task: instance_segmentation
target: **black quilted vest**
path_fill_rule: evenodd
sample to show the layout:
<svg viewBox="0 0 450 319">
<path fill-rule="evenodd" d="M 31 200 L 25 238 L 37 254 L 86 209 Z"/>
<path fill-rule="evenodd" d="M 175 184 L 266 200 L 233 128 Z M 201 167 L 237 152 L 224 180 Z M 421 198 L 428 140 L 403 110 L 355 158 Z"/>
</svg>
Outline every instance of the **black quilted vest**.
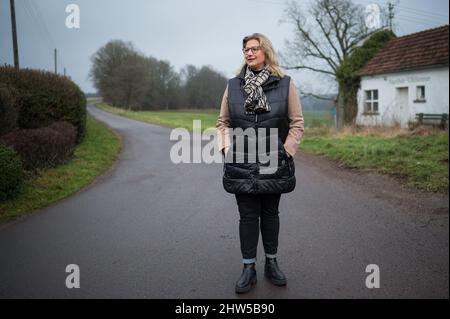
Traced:
<svg viewBox="0 0 450 319">
<path fill-rule="evenodd" d="M 243 130 L 250 128 L 255 130 L 255 139 L 244 134 L 237 133 L 231 136 L 232 142 L 228 155 L 228 159 L 224 164 L 223 185 L 226 192 L 237 194 L 268 194 L 287 193 L 293 191 L 296 185 L 295 172 L 295 167 L 293 159 L 288 157 L 283 145 L 288 135 L 289 130 L 288 101 L 290 77 L 286 76 L 282 78 L 271 75 L 262 87 L 272 111 L 249 115 L 245 113 L 244 103 L 247 95 L 243 89 L 245 70 L 245 66 L 239 75 L 228 82 L 228 107 L 230 118 L 230 126 L 234 129 L 239 128 Z M 258 154 L 260 150 L 264 151 L 260 144 L 266 142 L 265 151 L 269 155 L 270 128 L 278 128 L 277 141 L 277 149 L 270 151 L 278 153 L 277 162 L 270 164 L 273 169 L 269 174 L 264 169 L 268 162 L 262 160 Z M 237 141 L 244 141 L 244 149 L 236 147 Z M 264 129 L 266 139 L 260 138 L 264 136 L 259 129 Z M 253 142 L 253 147 L 249 146 Z"/>
</svg>

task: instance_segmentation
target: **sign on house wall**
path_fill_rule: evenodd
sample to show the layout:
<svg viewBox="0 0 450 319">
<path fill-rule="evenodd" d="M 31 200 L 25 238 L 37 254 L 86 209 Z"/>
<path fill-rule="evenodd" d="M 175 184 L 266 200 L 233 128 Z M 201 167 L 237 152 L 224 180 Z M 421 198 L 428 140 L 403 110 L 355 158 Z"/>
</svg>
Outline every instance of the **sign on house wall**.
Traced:
<svg viewBox="0 0 450 319">
<path fill-rule="evenodd" d="M 388 82 L 393 85 L 397 85 L 413 83 L 424 82 L 428 82 L 432 79 L 431 78 L 430 76 L 405 76 L 401 77 L 393 77 L 389 78 Z"/>
</svg>

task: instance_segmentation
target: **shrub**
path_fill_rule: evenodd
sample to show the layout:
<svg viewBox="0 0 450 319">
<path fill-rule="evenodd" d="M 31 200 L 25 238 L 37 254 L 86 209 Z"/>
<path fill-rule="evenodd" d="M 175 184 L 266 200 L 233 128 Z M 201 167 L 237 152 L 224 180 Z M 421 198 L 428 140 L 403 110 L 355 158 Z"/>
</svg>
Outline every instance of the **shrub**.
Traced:
<svg viewBox="0 0 450 319">
<path fill-rule="evenodd" d="M 16 152 L 12 149 L 0 143 L 0 200 L 4 200 L 15 196 L 18 194 L 20 187 L 22 183 L 22 169 L 21 165 L 20 158 Z"/>
<path fill-rule="evenodd" d="M 76 138 L 75 127 L 69 123 L 65 122 L 56 122 L 49 127 L 34 129 L 18 129 L 1 137 L 0 141 L 11 147 L 20 155 L 24 169 L 34 171 L 38 168 L 53 166 L 65 162 L 72 156 Z"/>
<path fill-rule="evenodd" d="M 10 88 L 4 83 L 0 83 L 0 136 L 9 132 L 15 129 L 17 125 L 17 109 L 16 100 L 13 93 L 11 88 Z"/>
<path fill-rule="evenodd" d="M 58 149 L 59 159 L 60 157 L 62 162 L 72 157 L 75 144 L 76 144 L 76 131 L 75 127 L 71 124 L 63 121 L 59 121 L 54 123 L 49 126 L 49 128 L 54 130 L 61 135 L 57 141 L 59 142 Z"/>
<path fill-rule="evenodd" d="M 17 70 L 11 67 L 0 67 L 0 81 L 17 89 L 20 108 L 18 112 L 17 124 L 19 128 L 26 129 L 31 129 L 47 127 L 52 123 L 58 121 L 67 121 L 76 127 L 76 143 L 80 143 L 84 137 L 86 121 L 86 97 L 76 84 L 66 77 L 43 71 L 33 70 L 27 69 Z"/>
</svg>

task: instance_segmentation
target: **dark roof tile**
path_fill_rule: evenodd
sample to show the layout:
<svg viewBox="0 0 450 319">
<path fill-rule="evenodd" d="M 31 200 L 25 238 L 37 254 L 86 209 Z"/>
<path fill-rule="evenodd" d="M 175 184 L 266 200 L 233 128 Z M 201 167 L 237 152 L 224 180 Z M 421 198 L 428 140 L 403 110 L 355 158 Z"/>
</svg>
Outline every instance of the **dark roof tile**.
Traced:
<svg viewBox="0 0 450 319">
<path fill-rule="evenodd" d="M 427 67 L 448 65 L 449 57 L 449 25 L 444 26 L 393 39 L 386 44 L 360 71 L 358 75 L 370 75 L 409 70 Z"/>
</svg>

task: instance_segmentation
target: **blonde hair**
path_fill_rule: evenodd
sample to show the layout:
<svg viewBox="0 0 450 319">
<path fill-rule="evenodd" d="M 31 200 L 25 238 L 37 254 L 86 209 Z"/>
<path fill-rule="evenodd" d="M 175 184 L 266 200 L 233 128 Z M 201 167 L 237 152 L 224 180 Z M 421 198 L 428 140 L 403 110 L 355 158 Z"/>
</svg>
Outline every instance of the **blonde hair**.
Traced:
<svg viewBox="0 0 450 319">
<path fill-rule="evenodd" d="M 265 63 L 267 67 L 271 74 L 277 76 L 281 78 L 285 76 L 285 75 L 278 63 L 278 58 L 276 53 L 271 42 L 267 37 L 262 34 L 258 33 L 252 33 L 254 34 L 244 37 L 242 44 L 242 48 L 244 49 L 248 41 L 253 40 L 257 40 L 259 43 L 265 55 Z M 237 72 L 238 75 L 246 64 L 245 59 L 241 66 Z"/>
</svg>

